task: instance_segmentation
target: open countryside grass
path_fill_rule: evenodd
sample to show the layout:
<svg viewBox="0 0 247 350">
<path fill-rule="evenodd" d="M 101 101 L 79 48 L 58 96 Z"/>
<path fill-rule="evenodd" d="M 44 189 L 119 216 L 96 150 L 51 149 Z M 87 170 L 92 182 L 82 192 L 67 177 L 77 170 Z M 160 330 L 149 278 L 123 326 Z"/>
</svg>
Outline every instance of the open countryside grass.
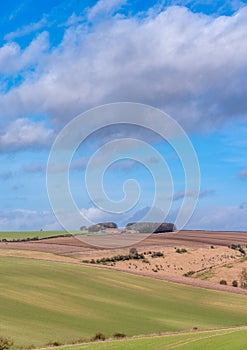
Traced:
<svg viewBox="0 0 247 350">
<path fill-rule="evenodd" d="M 233 350 L 245 350 L 247 346 L 247 329 L 241 330 L 235 330 L 231 329 L 229 330 L 225 330 L 202 332 L 174 335 L 158 336 L 135 339 L 131 339 L 111 341 L 83 344 L 70 346 L 56 347 L 56 350 L 144 350 L 166 350 L 170 349 L 187 350 Z"/>
<path fill-rule="evenodd" d="M 30 239 L 36 238 L 40 239 L 44 238 L 62 236 L 71 234 L 65 231 L 16 231 L 10 232 L 12 231 L 7 231 L 5 232 L 1 231 L 0 234 L 0 240 L 7 239 L 7 240 Z M 87 233 L 87 231 L 73 231 L 73 234 L 82 234 Z"/>
<path fill-rule="evenodd" d="M 0 334 L 13 338 L 16 347 L 35 345 L 41 347 L 51 341 L 57 341 L 63 343 L 70 343 L 80 338 L 89 339 L 97 332 L 103 332 L 108 338 L 116 332 L 122 332 L 129 336 L 134 335 L 156 333 L 168 331 L 188 330 L 195 326 L 201 328 L 241 326 L 247 324 L 247 305 L 245 296 L 219 292 L 190 287 L 142 277 L 119 272 L 69 264 L 33 260 L 21 258 L 0 257 L 1 270 L 0 287 Z"/>
</svg>

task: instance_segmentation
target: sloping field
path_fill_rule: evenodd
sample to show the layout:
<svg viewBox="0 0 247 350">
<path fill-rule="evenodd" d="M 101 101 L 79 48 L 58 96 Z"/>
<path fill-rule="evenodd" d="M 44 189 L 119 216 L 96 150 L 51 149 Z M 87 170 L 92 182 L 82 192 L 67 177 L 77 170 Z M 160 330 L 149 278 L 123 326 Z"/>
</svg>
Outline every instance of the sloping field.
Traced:
<svg viewBox="0 0 247 350">
<path fill-rule="evenodd" d="M 0 248 L 19 249 L 32 250 L 64 254 L 70 254 L 92 250 L 101 246 L 109 247 L 130 246 L 132 245 L 139 248 L 144 247 L 155 247 L 168 246 L 172 247 L 180 245 L 188 247 L 203 247 L 213 245 L 227 246 L 231 244 L 240 244 L 244 246 L 247 245 L 247 232 L 193 231 L 187 231 L 183 231 L 160 234 L 154 234 L 149 236 L 138 234 L 94 235 L 78 237 L 67 237 L 49 238 L 43 241 L 19 242 L 8 243 L 0 242 Z M 16 239 L 22 235 L 26 235 L 30 238 L 35 237 L 34 234 L 40 238 L 44 235 L 43 238 L 61 234 L 66 233 L 61 231 L 46 231 L 41 232 L 27 233 L 8 233 L 8 236 L 12 234 L 12 238 Z M 0 233 L 0 238 L 7 238 L 6 233 Z M 86 238 L 87 244 L 82 240 Z"/>
<path fill-rule="evenodd" d="M 58 347 L 57 350 L 124 350 L 169 350 L 173 349 L 184 350 L 233 350 L 243 350 L 247 348 L 247 329 L 237 329 L 239 330 L 230 329 L 228 330 L 223 330 L 191 333 L 149 337 L 137 339 L 132 339 L 100 342 L 100 343 L 83 344 L 79 345 Z"/>
<path fill-rule="evenodd" d="M 11 240 L 33 239 L 36 238 L 41 239 L 51 237 L 53 237 L 65 235 L 68 233 L 65 231 L 5 231 L 1 231 L 0 234 L 0 240 L 4 239 Z"/>
<path fill-rule="evenodd" d="M 33 260 L 21 258 L 1 257 L 0 284 L 0 334 L 13 338 L 16 347 L 35 345 L 43 346 L 49 342 L 56 341 L 63 343 L 70 343 L 80 338 L 89 339 L 97 332 L 103 332 L 108 338 L 116 332 L 122 332 L 129 336 L 134 335 L 156 333 L 170 331 L 188 330 L 194 327 L 207 328 L 239 326 L 247 324 L 247 305 L 245 296 L 207 290 L 136 276 L 116 271 L 106 270 L 77 265 Z"/>
</svg>

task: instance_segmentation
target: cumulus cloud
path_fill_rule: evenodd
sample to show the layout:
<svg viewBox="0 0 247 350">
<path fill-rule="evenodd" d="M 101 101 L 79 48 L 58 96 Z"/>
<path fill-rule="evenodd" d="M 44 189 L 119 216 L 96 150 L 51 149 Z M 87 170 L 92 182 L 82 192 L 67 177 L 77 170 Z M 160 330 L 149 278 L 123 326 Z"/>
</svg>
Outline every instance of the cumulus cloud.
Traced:
<svg viewBox="0 0 247 350">
<path fill-rule="evenodd" d="M 0 210 L 0 230 L 3 231 L 7 230 L 8 231 L 13 231 L 18 230 L 16 231 L 27 230 L 39 230 L 41 229 L 46 230 L 61 229 L 61 227 L 58 223 L 53 213 L 49 211 L 39 211 L 23 209 L 18 209 L 14 210 L 6 211 Z"/>
<path fill-rule="evenodd" d="M 247 102 L 246 98 L 247 88 L 245 81 L 247 66 L 247 26 L 247 7 L 244 7 L 232 16 L 213 17 L 191 12 L 187 8 L 177 7 L 170 7 L 165 10 L 145 17 L 121 17 L 115 16 L 86 30 L 85 25 L 72 26 L 67 29 L 61 44 L 38 59 L 36 71 L 27 75 L 21 85 L 0 96 L 1 109 L 0 116 L 15 116 L 19 113 L 47 113 L 61 126 L 77 114 L 93 106 L 109 102 L 122 101 L 144 102 L 161 108 L 173 116 L 189 130 L 208 129 L 240 116 L 246 119 Z M 95 12 L 102 5 L 98 1 Z M 113 3 L 123 3 L 117 0 Z"/>
<path fill-rule="evenodd" d="M 28 147 L 43 147 L 49 145 L 53 136 L 53 131 L 44 127 L 42 123 L 38 123 L 30 122 L 28 119 L 24 118 L 22 119 L 18 119 L 8 125 L 8 126 L 0 135 L 0 152 L 4 151 L 8 151 L 24 149 Z"/>
<path fill-rule="evenodd" d="M 239 206 L 214 206 L 210 207 L 201 209 L 197 209 L 194 213 L 189 222 L 186 226 L 186 228 L 193 229 L 203 229 L 228 231 L 233 230 L 246 231 L 247 229 L 246 219 L 247 211 L 247 207 L 240 208 Z"/>
<path fill-rule="evenodd" d="M 26 68 L 30 69 L 33 65 L 35 65 L 41 60 L 44 53 L 47 49 L 49 47 L 48 34 L 47 32 L 43 32 L 34 39 L 31 42 L 26 48 L 22 50 L 18 44 L 14 42 L 10 42 L 6 44 L 0 48 L 0 74 L 9 75 L 16 74 Z"/>
</svg>

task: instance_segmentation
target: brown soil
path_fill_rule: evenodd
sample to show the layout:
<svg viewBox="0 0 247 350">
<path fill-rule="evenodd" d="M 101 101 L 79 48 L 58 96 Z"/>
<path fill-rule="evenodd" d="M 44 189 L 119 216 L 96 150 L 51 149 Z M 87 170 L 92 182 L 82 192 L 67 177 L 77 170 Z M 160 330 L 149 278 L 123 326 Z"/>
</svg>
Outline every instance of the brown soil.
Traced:
<svg viewBox="0 0 247 350">
<path fill-rule="evenodd" d="M 39 241 L 4 243 L 0 243 L 0 255 L 15 256 L 68 263 L 82 264 L 82 260 L 99 259 L 103 257 L 111 257 L 115 255 L 129 253 L 129 247 L 125 248 L 114 248 L 120 240 L 122 245 L 124 242 L 137 248 L 139 253 L 146 252 L 145 257 L 147 261 L 135 260 L 117 262 L 112 266 L 92 265 L 101 268 L 106 268 L 115 269 L 126 272 L 150 277 L 199 287 L 226 291 L 243 294 L 247 294 L 246 290 L 239 288 L 232 288 L 231 284 L 233 280 L 239 281 L 239 275 L 243 267 L 247 267 L 247 262 L 239 251 L 226 247 L 231 244 L 240 244 L 245 248 L 247 241 L 247 232 L 223 232 L 201 231 L 185 231 L 161 234 L 154 234 L 147 237 L 140 235 L 137 236 L 142 239 L 136 244 L 137 234 L 120 235 L 96 237 L 90 237 L 88 243 L 82 241 L 75 237 L 64 237 L 47 239 Z M 164 253 L 164 257 L 152 258 L 148 251 L 160 251 Z M 98 247 L 94 247 L 93 244 L 109 245 L 113 242 L 111 249 L 103 249 Z M 182 254 L 176 253 L 176 248 L 186 248 L 187 252 Z M 193 278 L 183 276 L 190 271 L 195 271 Z M 225 279 L 229 285 L 226 286 L 218 284 L 221 279 Z"/>
<path fill-rule="evenodd" d="M 0 241 L 0 248 L 32 250 L 62 254 L 67 254 L 92 250 L 98 250 L 100 246 L 107 246 L 114 249 L 119 246 L 134 246 L 138 248 L 145 247 L 155 247 L 164 246 L 169 247 L 180 246 L 182 245 L 186 247 L 203 247 L 213 245 L 227 246 L 231 244 L 236 244 L 247 245 L 247 232 L 233 232 L 211 231 L 191 231 L 181 230 L 183 231 L 167 233 L 147 235 L 135 234 L 101 236 L 81 237 L 81 239 L 74 237 L 65 237 L 46 239 L 38 241 L 5 243 Z M 87 243 L 82 240 L 87 240 Z"/>
</svg>

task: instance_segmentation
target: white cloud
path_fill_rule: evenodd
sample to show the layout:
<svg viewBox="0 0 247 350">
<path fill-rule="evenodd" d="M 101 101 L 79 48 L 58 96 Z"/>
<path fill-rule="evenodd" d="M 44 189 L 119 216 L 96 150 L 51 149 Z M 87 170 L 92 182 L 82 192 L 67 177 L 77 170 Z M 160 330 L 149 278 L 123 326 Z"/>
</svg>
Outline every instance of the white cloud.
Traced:
<svg viewBox="0 0 247 350">
<path fill-rule="evenodd" d="M 16 38 L 21 37 L 25 35 L 29 34 L 40 29 L 46 25 L 47 23 L 47 19 L 45 15 L 40 21 L 32 23 L 17 29 L 16 31 L 6 34 L 4 38 L 6 40 L 12 40 Z"/>
<path fill-rule="evenodd" d="M 93 21 L 99 17 L 100 16 L 102 21 L 102 15 L 103 17 L 111 15 L 117 10 L 127 3 L 127 0 L 99 0 L 93 7 L 88 9 L 87 18 L 88 16 L 89 21 Z"/>
<path fill-rule="evenodd" d="M 61 227 L 58 223 L 53 213 L 49 211 L 38 211 L 23 209 L 17 209 L 10 211 L 0 211 L 0 230 L 3 231 L 7 230 L 8 231 L 34 230 L 38 230 L 42 229 L 44 230 L 61 229 Z"/>
<path fill-rule="evenodd" d="M 0 74 L 9 75 L 15 74 L 26 68 L 30 69 L 30 66 L 37 64 L 38 62 L 42 60 L 42 56 L 49 46 L 48 39 L 48 32 L 44 32 L 37 36 L 29 45 L 26 49 L 22 50 L 20 46 L 16 42 L 11 42 L 6 44 L 0 48 Z"/>
<path fill-rule="evenodd" d="M 0 135 L 0 151 L 6 151 L 17 150 L 29 147 L 37 147 L 48 146 L 50 143 L 54 134 L 51 129 L 46 129 L 42 123 L 37 123 L 31 122 L 27 119 L 23 118 L 24 119 L 18 119 L 8 125 L 8 126 Z"/>
<path fill-rule="evenodd" d="M 214 206 L 209 208 L 197 209 L 195 212 L 186 227 L 192 229 L 203 229 L 228 231 L 233 230 L 246 231 L 247 229 L 246 219 L 247 211 L 247 206 Z"/>
<path fill-rule="evenodd" d="M 64 38 L 60 46 L 38 57 L 34 50 L 18 52 L 18 47 L 8 47 L 4 49 L 13 53 L 14 61 L 18 63 L 18 58 L 28 54 L 30 62 L 36 61 L 37 65 L 36 71 L 30 73 L 19 87 L 10 89 L 8 93 L 0 95 L 1 112 L 0 117 L 16 117 L 19 113 L 23 114 L 44 113 L 49 115 L 61 126 L 77 114 L 91 107 L 110 102 L 121 101 L 143 102 L 164 109 L 190 130 L 210 128 L 220 125 L 229 119 L 241 116 L 246 118 L 246 103 L 247 88 L 245 81 L 247 66 L 247 26 L 247 6 L 232 16 L 212 17 L 192 12 L 182 7 L 171 7 L 166 10 L 141 19 L 137 17 L 121 18 L 114 16 L 87 30 L 85 25 L 72 26 L 66 30 Z M 100 8 L 101 1 L 95 6 Z M 9 52 L 5 57 L 12 57 Z M 122 0 L 113 3 L 121 4 Z"/>
</svg>

